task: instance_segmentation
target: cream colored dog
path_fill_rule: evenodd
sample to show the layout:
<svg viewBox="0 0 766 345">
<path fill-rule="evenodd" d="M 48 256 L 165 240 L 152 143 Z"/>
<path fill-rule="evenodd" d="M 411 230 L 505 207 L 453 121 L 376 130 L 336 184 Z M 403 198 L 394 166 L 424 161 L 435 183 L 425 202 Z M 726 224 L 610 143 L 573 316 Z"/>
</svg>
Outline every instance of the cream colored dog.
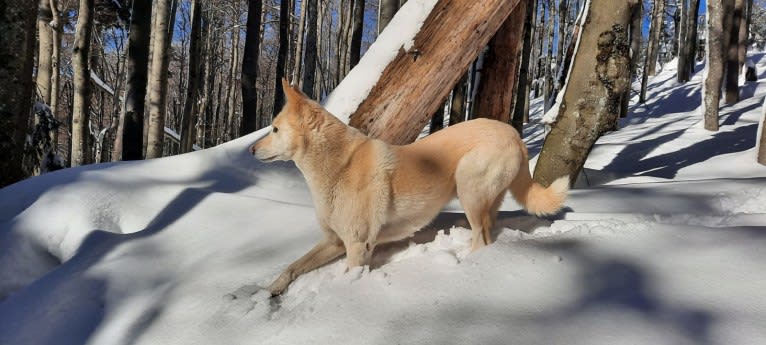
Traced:
<svg viewBox="0 0 766 345">
<path fill-rule="evenodd" d="M 281 294 L 293 280 L 302 274 L 319 267 L 346 253 L 348 268 L 369 264 L 376 245 L 406 238 L 429 223 L 449 200 L 457 196 L 472 228 L 472 250 L 478 249 L 492 242 L 490 234 L 499 208 L 508 189 L 519 203 L 529 212 L 537 215 L 552 214 L 560 209 L 568 190 L 568 177 L 559 178 L 547 189 L 531 180 L 526 148 L 516 130 L 510 126 L 495 120 L 477 119 L 451 126 L 409 145 L 395 146 L 370 138 L 345 124 L 283 80 L 287 103 L 273 122 L 271 133 L 253 145 L 250 150 L 258 159 L 268 162 L 279 160 L 293 160 L 305 177 L 311 192 L 319 223 L 324 233 L 324 239 L 300 259 L 290 265 L 268 288 L 273 295 Z"/>
</svg>

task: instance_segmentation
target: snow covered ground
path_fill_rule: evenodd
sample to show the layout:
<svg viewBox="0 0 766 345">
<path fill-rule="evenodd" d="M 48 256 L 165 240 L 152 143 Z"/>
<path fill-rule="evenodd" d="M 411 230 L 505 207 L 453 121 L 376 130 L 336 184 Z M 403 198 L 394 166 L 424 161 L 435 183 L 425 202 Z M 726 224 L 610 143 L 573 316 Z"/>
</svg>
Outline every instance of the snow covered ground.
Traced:
<svg viewBox="0 0 766 345">
<path fill-rule="evenodd" d="M 263 165 L 250 156 L 246 149 L 263 131 L 208 150 L 156 160 L 90 166 L 51 173 L 0 190 L 0 344 L 654 344 L 763 344 L 766 334 L 766 168 L 756 164 L 754 147 L 762 100 L 766 93 L 766 57 L 755 55 L 762 81 L 744 86 L 742 102 L 723 108 L 721 132 L 705 132 L 698 111 L 701 72 L 685 85 L 677 85 L 670 69 L 652 79 L 647 105 L 635 105 L 619 131 L 603 137 L 592 152 L 580 183 L 558 216 L 542 219 L 527 215 L 509 198 L 500 214 L 495 243 L 475 253 L 469 253 L 470 234 L 464 217 L 453 204 L 415 238 L 377 250 L 373 267 L 344 273 L 344 259 L 300 277 L 281 298 L 270 299 L 264 289 L 283 269 L 317 242 L 320 236 L 307 188 L 299 172 L 290 164 Z M 530 151 L 536 155 L 543 141 L 542 125 L 532 124 L 525 130 Z"/>
</svg>

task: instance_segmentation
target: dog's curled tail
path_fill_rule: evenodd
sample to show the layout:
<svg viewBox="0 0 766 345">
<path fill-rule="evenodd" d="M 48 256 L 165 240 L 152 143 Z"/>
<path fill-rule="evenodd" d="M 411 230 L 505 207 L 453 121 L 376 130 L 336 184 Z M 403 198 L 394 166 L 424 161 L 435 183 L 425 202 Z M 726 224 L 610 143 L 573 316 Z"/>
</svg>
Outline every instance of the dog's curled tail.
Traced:
<svg viewBox="0 0 766 345">
<path fill-rule="evenodd" d="M 512 194 L 517 201 L 524 206 L 525 210 L 530 213 L 538 216 L 554 214 L 560 210 L 569 190 L 569 177 L 565 176 L 557 179 L 547 188 L 534 181 L 529 172 L 528 164 L 523 164 L 520 170 L 515 178 L 512 182 L 510 188 Z"/>
</svg>

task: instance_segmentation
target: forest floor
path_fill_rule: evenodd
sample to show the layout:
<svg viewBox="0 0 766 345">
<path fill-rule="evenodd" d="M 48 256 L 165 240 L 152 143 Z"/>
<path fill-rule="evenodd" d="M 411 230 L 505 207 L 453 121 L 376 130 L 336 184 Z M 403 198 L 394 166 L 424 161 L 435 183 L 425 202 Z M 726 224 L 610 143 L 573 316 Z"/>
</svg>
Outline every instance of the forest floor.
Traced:
<svg viewBox="0 0 766 345">
<path fill-rule="evenodd" d="M 248 154 L 246 147 L 267 132 L 261 131 L 205 151 L 148 161 L 94 165 L 47 174 L 0 190 L 0 344 L 675 344 L 762 344 L 766 333 L 766 168 L 755 163 L 755 140 L 766 88 L 766 58 L 761 54 L 753 56 L 760 72 L 760 82 L 744 84 L 741 103 L 723 107 L 720 132 L 705 132 L 699 112 L 701 71 L 688 84 L 678 85 L 670 67 L 651 80 L 647 104 L 633 105 L 620 130 L 601 137 L 588 159 L 584 173 L 559 216 L 540 219 L 526 214 L 510 199 L 503 205 L 494 244 L 471 254 L 466 219 L 453 202 L 431 225 L 409 240 L 377 250 L 373 267 L 345 272 L 343 259 L 300 277 L 281 298 L 270 299 L 265 287 L 289 264 L 321 239 L 305 182 L 297 169 L 286 163 L 263 165 Z M 524 130 L 531 153 L 537 155 L 543 140 L 543 126 L 532 123 Z M 533 113 L 541 114 L 538 101 Z"/>
</svg>

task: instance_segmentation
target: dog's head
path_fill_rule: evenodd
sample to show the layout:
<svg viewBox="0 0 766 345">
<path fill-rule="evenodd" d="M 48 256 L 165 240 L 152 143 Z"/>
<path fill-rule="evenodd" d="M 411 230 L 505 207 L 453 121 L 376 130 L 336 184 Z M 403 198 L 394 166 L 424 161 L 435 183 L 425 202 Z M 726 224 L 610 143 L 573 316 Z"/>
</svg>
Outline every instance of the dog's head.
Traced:
<svg viewBox="0 0 766 345">
<path fill-rule="evenodd" d="M 305 149 L 312 131 L 317 131 L 324 120 L 324 109 L 316 102 L 310 99 L 294 86 L 290 85 L 287 79 L 282 79 L 282 85 L 286 100 L 286 104 L 272 122 L 272 129 L 270 133 L 250 147 L 250 151 L 255 157 L 265 162 L 270 162 L 278 160 L 292 160 Z"/>
</svg>

